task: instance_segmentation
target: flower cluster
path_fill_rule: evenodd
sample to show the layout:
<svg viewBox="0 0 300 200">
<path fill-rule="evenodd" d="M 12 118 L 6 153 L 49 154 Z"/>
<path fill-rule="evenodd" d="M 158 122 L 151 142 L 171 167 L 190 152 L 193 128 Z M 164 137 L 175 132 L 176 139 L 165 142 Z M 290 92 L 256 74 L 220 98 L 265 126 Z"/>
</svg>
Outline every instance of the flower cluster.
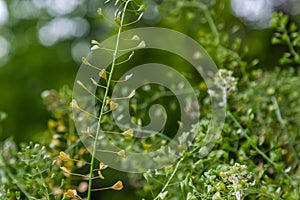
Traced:
<svg viewBox="0 0 300 200">
<path fill-rule="evenodd" d="M 252 173 L 247 171 L 247 167 L 246 165 L 242 165 L 238 163 L 235 163 L 229 170 L 225 172 L 221 172 L 220 175 L 227 186 L 226 186 L 229 190 L 233 189 L 234 193 L 233 193 L 236 197 L 237 200 L 241 200 L 244 193 L 242 192 L 246 189 L 255 185 L 255 179 L 253 182 L 253 175 Z"/>
</svg>

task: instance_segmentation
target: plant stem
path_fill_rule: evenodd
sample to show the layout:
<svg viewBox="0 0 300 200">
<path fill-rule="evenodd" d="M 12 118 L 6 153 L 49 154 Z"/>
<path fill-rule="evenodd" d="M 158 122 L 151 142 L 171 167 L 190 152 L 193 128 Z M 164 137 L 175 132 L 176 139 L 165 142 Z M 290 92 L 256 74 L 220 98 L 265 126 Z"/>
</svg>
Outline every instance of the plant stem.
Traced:
<svg viewBox="0 0 300 200">
<path fill-rule="evenodd" d="M 204 13 L 205 17 L 206 18 L 212 32 L 216 37 L 217 41 L 218 44 L 220 41 L 220 36 L 217 28 L 212 17 L 207 5 L 203 4 L 205 3 L 197 2 L 184 2 L 183 6 L 188 7 L 193 7 L 201 9 Z"/>
<path fill-rule="evenodd" d="M 282 117 L 282 115 L 277 101 L 275 97 L 272 97 L 272 101 L 275 108 L 275 112 L 277 119 L 279 122 L 284 132 L 284 134 L 288 136 L 288 131 L 284 121 Z M 296 151 L 291 141 L 291 138 L 289 138 L 288 141 L 289 148 L 290 148 L 293 154 L 298 165 L 300 164 L 300 161 Z"/>
<path fill-rule="evenodd" d="M 93 169 L 95 161 L 95 157 L 97 145 L 97 139 L 101 130 L 101 120 L 103 115 L 107 97 L 108 95 L 110 85 L 114 69 L 116 62 L 119 45 L 122 28 L 122 27 L 124 20 L 126 9 L 128 5 L 128 3 L 132 0 L 128 0 L 124 5 L 121 18 L 117 36 L 117 39 L 115 49 L 113 55 L 111 70 L 109 74 L 109 77 L 107 83 L 107 87 L 106 87 L 104 96 L 100 112 L 98 121 L 96 134 L 95 139 L 93 146 L 91 161 L 90 169 L 89 182 L 88 191 L 88 195 L 87 199 L 90 200 L 91 200 L 92 185 L 93 173 Z"/>
<path fill-rule="evenodd" d="M 238 127 L 242 130 L 243 130 L 244 135 L 248 141 L 249 141 L 251 146 L 264 158 L 273 165 L 276 166 L 277 164 L 275 163 L 263 152 L 254 144 L 253 144 L 249 135 L 247 134 L 248 130 L 249 129 L 244 129 L 242 126 L 235 117 L 230 111 L 227 111 L 227 113 L 229 116 Z"/>
<path fill-rule="evenodd" d="M 273 161 L 261 150 L 252 142 L 250 136 L 248 134 L 249 130 L 248 129 L 244 129 L 242 126 L 235 117 L 230 111 L 227 111 L 227 113 L 229 116 L 238 127 L 242 130 L 243 130 L 244 135 L 247 140 L 249 141 L 251 146 L 265 159 L 276 168 L 277 166 L 277 164 Z M 292 181 L 290 176 L 283 170 L 280 172 L 282 172 L 284 176 L 285 176 L 290 180 L 288 181 Z"/>
<path fill-rule="evenodd" d="M 44 183 L 43 185 L 44 189 L 46 198 L 48 200 L 50 200 L 49 192 L 47 187 Z M 36 167 L 36 168 L 41 179 L 42 182 L 44 178 L 43 179 L 43 175 L 39 167 L 38 166 L 37 164 Z"/>
<path fill-rule="evenodd" d="M 168 180 L 165 184 L 161 191 L 160 192 L 154 199 L 155 200 L 157 200 L 159 198 L 159 194 L 163 193 L 167 187 L 168 187 L 170 182 L 173 178 L 177 171 L 180 164 L 184 159 L 184 157 L 181 157 L 179 161 L 177 163 L 174 170 Z"/>
<path fill-rule="evenodd" d="M 290 51 L 295 58 L 296 58 L 300 57 L 300 56 L 294 48 L 294 47 L 291 41 L 289 36 L 288 35 L 288 31 L 285 29 L 284 28 L 283 34 L 287 35 L 288 36 L 286 42 L 287 45 Z"/>
</svg>

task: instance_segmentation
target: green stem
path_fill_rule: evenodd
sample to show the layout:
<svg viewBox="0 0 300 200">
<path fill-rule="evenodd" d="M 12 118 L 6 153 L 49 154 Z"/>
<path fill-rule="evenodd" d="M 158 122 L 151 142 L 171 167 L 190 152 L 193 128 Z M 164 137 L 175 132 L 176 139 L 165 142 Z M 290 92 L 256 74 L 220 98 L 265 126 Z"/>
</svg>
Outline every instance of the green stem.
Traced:
<svg viewBox="0 0 300 200">
<path fill-rule="evenodd" d="M 44 184 L 42 184 L 44 188 L 45 194 L 47 200 L 50 200 L 49 192 L 47 186 Z M 38 166 L 36 164 L 36 168 L 41 179 L 43 182 L 44 178 L 42 172 Z"/>
<path fill-rule="evenodd" d="M 205 17 L 206 18 L 212 32 L 216 37 L 217 41 L 218 44 L 220 40 L 220 36 L 218 30 L 210 13 L 208 6 L 203 3 L 199 2 L 184 2 L 183 6 L 188 7 L 193 7 L 201 9 L 204 13 Z"/>
<path fill-rule="evenodd" d="M 252 142 L 250 136 L 248 134 L 249 130 L 248 129 L 244 129 L 242 126 L 235 117 L 230 111 L 227 111 L 227 113 L 229 116 L 238 127 L 242 130 L 243 130 L 244 135 L 247 140 L 249 141 L 251 146 L 266 160 L 270 163 L 276 168 L 277 166 L 278 165 L 274 162 L 261 150 Z M 282 171 L 282 172 L 284 175 L 285 176 L 290 180 L 288 181 L 292 181 L 290 176 L 283 170 Z"/>
<path fill-rule="evenodd" d="M 91 162 L 90 169 L 89 182 L 88 191 L 88 195 L 87 199 L 90 200 L 91 200 L 92 185 L 93 175 L 93 169 L 95 161 L 95 157 L 97 145 L 97 139 L 101 130 L 101 120 L 103 115 L 107 97 L 108 95 L 110 85 L 114 69 L 116 62 L 119 45 L 122 28 L 122 27 L 124 20 L 126 9 L 128 5 L 128 3 L 132 0 L 128 0 L 124 5 L 122 14 L 120 24 L 118 31 L 116 44 L 115 49 L 113 55 L 111 70 L 109 76 L 107 83 L 107 87 L 106 87 L 104 96 L 100 112 L 98 121 L 96 134 L 92 152 Z"/>
<path fill-rule="evenodd" d="M 275 163 L 263 152 L 254 144 L 253 144 L 249 135 L 247 134 L 248 130 L 248 129 L 245 130 L 235 117 L 230 111 L 227 111 L 227 113 L 229 116 L 238 127 L 242 130 L 243 130 L 244 135 L 246 138 L 250 143 L 253 148 L 264 158 L 273 165 L 276 166 L 276 163 Z"/>
<path fill-rule="evenodd" d="M 180 164 L 184 159 L 184 157 L 181 157 L 179 161 L 177 163 L 174 170 L 168 180 L 165 184 L 161 191 L 160 192 L 154 199 L 155 200 L 157 200 L 159 198 L 159 194 L 163 193 L 167 187 L 168 187 L 171 180 L 172 180 L 178 169 Z"/>
<path fill-rule="evenodd" d="M 296 58 L 300 57 L 300 56 L 296 51 L 294 48 L 294 46 L 293 46 L 287 31 L 288 30 L 284 29 L 283 34 L 287 36 L 286 43 L 290 51 L 295 58 Z"/>
<path fill-rule="evenodd" d="M 279 122 L 284 132 L 284 134 L 288 136 L 288 131 L 284 121 L 282 117 L 280 109 L 277 101 L 275 97 L 272 97 L 272 101 L 275 108 L 275 112 L 277 119 Z M 300 164 L 300 162 L 297 152 L 294 147 L 291 141 L 292 141 L 290 137 L 289 136 L 288 143 L 289 147 L 291 150 L 293 154 L 298 165 Z"/>
</svg>

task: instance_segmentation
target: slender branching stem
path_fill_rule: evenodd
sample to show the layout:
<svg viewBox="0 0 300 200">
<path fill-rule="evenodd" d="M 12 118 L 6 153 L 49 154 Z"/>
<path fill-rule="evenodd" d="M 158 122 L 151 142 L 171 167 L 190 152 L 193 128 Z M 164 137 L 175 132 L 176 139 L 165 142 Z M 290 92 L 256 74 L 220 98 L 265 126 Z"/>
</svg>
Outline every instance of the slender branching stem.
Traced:
<svg viewBox="0 0 300 200">
<path fill-rule="evenodd" d="M 296 58 L 300 57 L 300 56 L 295 49 L 289 36 L 288 38 L 287 36 L 286 43 L 290 51 L 295 58 Z M 284 34 L 288 36 L 288 32 L 285 28 L 283 31 L 283 35 Z"/>
<path fill-rule="evenodd" d="M 181 157 L 178 161 L 176 165 L 174 170 L 165 184 L 161 191 L 154 199 L 155 200 L 159 199 L 159 194 L 163 193 L 169 185 L 171 181 L 175 175 L 180 165 L 180 164 L 184 159 L 184 157 Z"/>
<path fill-rule="evenodd" d="M 277 119 L 278 120 L 280 124 L 282 129 L 283 129 L 285 135 L 288 135 L 288 130 L 286 124 L 283 119 L 278 103 L 275 97 L 272 97 L 272 101 L 275 108 L 275 112 Z M 291 141 L 291 139 L 288 139 L 288 143 L 289 147 L 291 150 L 293 154 L 298 165 L 300 164 L 300 160 L 298 156 L 297 152 L 294 147 Z"/>
<path fill-rule="evenodd" d="M 272 160 L 261 150 L 257 147 L 257 145 L 252 142 L 250 136 L 248 135 L 249 133 L 249 129 L 244 129 L 243 127 L 233 114 L 229 111 L 227 111 L 228 116 L 229 116 L 236 125 L 242 130 L 243 130 L 244 135 L 247 140 L 249 141 L 251 146 L 266 160 L 276 168 L 277 166 L 277 164 Z M 291 182 L 291 178 L 283 169 L 282 171 L 283 175 L 286 176 Z"/>
<path fill-rule="evenodd" d="M 214 21 L 212 17 L 209 9 L 208 6 L 203 3 L 199 2 L 184 2 L 183 6 L 187 7 L 191 7 L 198 8 L 202 10 L 208 23 L 211 30 L 214 35 L 215 35 L 218 42 L 219 44 L 220 39 L 220 35 L 216 25 L 215 25 Z"/>
<path fill-rule="evenodd" d="M 101 107 L 99 116 L 98 121 L 96 134 L 95 138 L 96 138 L 93 145 L 92 155 L 91 159 L 90 172 L 89 178 L 88 195 L 87 199 L 90 200 L 91 200 L 92 185 L 93 173 L 97 144 L 97 139 L 101 131 L 101 121 L 105 108 L 106 100 L 108 96 L 109 89 L 113 73 L 116 62 L 119 45 L 121 35 L 122 27 L 124 20 L 125 14 L 128 4 L 131 1 L 129 0 L 125 2 L 123 9 L 119 27 L 118 31 L 116 44 L 115 49 L 113 54 L 111 70 L 108 78 L 107 85 L 103 99 L 103 102 Z"/>
</svg>

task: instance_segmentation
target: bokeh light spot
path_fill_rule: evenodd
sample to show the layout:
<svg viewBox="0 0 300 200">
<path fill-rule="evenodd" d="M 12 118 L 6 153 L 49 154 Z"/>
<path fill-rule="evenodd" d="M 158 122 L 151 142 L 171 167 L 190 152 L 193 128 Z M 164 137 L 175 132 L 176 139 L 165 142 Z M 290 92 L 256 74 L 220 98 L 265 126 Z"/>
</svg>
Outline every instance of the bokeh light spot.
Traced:
<svg viewBox="0 0 300 200">
<path fill-rule="evenodd" d="M 8 12 L 6 3 L 2 0 L 0 0 L 0 25 L 4 24 L 8 19 Z"/>
<path fill-rule="evenodd" d="M 61 17 L 57 18 L 56 18 L 49 22 L 45 25 L 40 28 L 38 32 L 39 38 L 42 44 L 46 46 L 50 46 L 61 40 L 68 39 L 74 37 L 80 37 L 86 34 L 89 30 L 89 26 L 88 22 L 84 19 L 79 17 L 72 18 L 68 18 Z"/>
</svg>

